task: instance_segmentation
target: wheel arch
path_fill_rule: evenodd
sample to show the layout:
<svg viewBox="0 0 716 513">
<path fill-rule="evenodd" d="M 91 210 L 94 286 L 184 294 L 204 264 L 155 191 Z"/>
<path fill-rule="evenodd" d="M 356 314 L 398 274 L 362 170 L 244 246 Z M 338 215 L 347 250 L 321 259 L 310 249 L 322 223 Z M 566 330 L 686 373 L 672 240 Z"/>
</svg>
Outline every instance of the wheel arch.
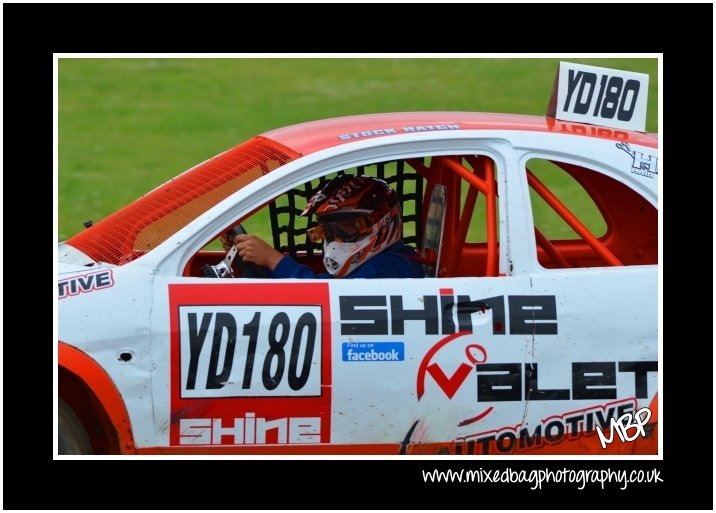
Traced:
<svg viewBox="0 0 716 513">
<path fill-rule="evenodd" d="M 136 450 L 128 414 L 120 393 L 109 376 L 97 362 L 84 352 L 63 342 L 58 343 L 58 394 L 76 413 L 82 422 L 92 443 L 94 454 L 135 454 Z"/>
</svg>

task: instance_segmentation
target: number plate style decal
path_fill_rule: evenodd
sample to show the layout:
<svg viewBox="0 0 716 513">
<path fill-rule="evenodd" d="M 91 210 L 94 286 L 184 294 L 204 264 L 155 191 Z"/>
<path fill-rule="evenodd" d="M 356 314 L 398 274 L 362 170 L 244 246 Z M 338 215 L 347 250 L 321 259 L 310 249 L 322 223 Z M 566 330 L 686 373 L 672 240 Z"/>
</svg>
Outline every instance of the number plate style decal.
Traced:
<svg viewBox="0 0 716 513">
<path fill-rule="evenodd" d="M 170 285 L 169 292 L 171 335 L 171 426 L 170 441 L 172 445 L 237 445 L 326 443 L 330 441 L 331 370 L 330 313 L 327 285 L 310 283 L 286 284 L 232 284 L 212 284 Z"/>
<path fill-rule="evenodd" d="M 548 108 L 547 115 L 558 119 L 644 132 L 646 125 L 647 100 L 649 76 L 645 74 L 566 62 L 560 62 L 552 94 Z"/>
<path fill-rule="evenodd" d="M 319 396 L 321 392 L 320 372 L 321 352 L 321 334 L 319 328 L 322 307 L 309 305 L 294 306 L 242 305 L 214 305 L 210 306 L 179 306 L 180 369 L 181 398 L 219 397 L 252 397 Z"/>
</svg>

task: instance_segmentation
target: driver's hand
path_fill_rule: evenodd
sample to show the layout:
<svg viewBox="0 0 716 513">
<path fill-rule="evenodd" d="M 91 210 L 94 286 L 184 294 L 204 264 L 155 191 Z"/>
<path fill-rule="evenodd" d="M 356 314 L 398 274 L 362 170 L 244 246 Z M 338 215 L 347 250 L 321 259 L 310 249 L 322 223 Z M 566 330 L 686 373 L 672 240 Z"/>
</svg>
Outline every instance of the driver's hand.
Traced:
<svg viewBox="0 0 716 513">
<path fill-rule="evenodd" d="M 267 268 L 273 271 L 284 255 L 255 235 L 242 234 L 235 237 L 235 245 L 238 251 L 239 256 L 246 262 L 253 263 Z"/>
</svg>

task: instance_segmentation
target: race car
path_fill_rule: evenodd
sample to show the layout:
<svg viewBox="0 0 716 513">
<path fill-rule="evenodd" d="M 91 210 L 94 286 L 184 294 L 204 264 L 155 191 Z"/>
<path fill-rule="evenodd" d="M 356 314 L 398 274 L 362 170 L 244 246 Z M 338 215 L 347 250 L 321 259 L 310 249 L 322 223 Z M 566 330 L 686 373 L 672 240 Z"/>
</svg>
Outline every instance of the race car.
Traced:
<svg viewBox="0 0 716 513">
<path fill-rule="evenodd" d="M 57 446 L 58 454 L 514 454 L 658 454 L 658 137 L 621 126 L 642 90 L 623 79 L 622 95 L 606 113 L 577 88 L 593 69 L 570 73 L 565 64 L 566 85 L 577 91 L 568 102 L 557 94 L 557 111 L 579 110 L 580 103 L 589 105 L 590 122 L 571 121 L 557 112 L 545 117 L 467 112 L 413 112 L 352 116 L 304 123 L 267 132 L 195 166 L 58 245 Z M 322 246 L 306 236 L 313 219 L 299 216 L 310 196 L 339 174 L 367 175 L 384 179 L 398 194 L 403 216 L 403 241 L 415 248 L 425 271 L 425 278 L 365 279 L 274 279 L 257 266 L 226 254 L 216 240 L 229 231 L 250 233 L 270 223 L 274 248 L 319 272 L 323 271 Z"/>
</svg>

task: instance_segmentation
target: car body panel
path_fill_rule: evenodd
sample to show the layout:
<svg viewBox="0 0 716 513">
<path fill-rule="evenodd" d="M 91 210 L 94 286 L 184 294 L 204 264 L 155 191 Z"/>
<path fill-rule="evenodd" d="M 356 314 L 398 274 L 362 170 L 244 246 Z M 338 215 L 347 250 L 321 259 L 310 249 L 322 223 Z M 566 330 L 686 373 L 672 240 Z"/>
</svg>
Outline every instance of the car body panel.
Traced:
<svg viewBox="0 0 716 513">
<path fill-rule="evenodd" d="M 401 113 L 342 118 L 277 129 L 261 136 L 292 155 L 281 164 L 221 191 L 221 197 L 170 227 L 138 253 L 144 227 L 156 221 L 150 215 L 138 224 L 116 224 L 128 217 L 121 211 L 67 242 L 60 256 L 59 297 L 59 335 L 63 343 L 84 353 L 107 374 L 127 410 L 132 440 L 121 444 L 120 452 L 171 453 L 304 453 L 515 454 L 551 453 L 600 454 L 634 452 L 634 442 L 600 447 L 593 426 L 652 404 L 657 392 L 657 265 L 612 266 L 607 263 L 577 269 L 546 269 L 540 260 L 530 200 L 531 183 L 523 170 L 530 159 L 551 159 L 589 169 L 625 186 L 654 209 L 658 204 L 656 138 L 647 135 L 533 117 L 466 113 Z M 495 275 L 383 280 L 217 280 L 185 275 L 196 252 L 238 220 L 250 215 L 280 193 L 333 172 L 381 161 L 475 154 L 490 160 L 497 171 L 494 199 L 498 214 Z M 203 166 L 228 167 L 243 145 L 219 155 L 178 176 L 177 181 Z M 123 247 L 106 252 L 100 244 L 110 244 L 118 225 L 123 227 Z M 158 199 L 174 185 L 171 180 L 151 193 Z M 110 255 L 111 264 L 94 261 L 102 254 Z M 452 269 L 467 269 L 457 258 Z M 586 240 L 599 250 L 605 242 Z M 605 210 L 616 208 L 604 199 Z"/>
</svg>

